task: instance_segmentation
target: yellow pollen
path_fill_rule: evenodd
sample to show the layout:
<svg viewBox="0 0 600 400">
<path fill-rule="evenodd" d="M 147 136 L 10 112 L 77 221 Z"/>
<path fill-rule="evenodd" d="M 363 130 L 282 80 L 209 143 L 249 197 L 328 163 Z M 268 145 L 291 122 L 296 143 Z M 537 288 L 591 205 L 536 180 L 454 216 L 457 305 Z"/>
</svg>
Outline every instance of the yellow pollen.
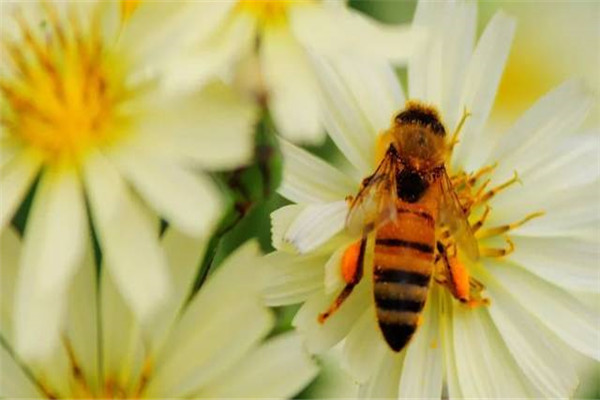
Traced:
<svg viewBox="0 0 600 400">
<path fill-rule="evenodd" d="M 43 154 L 49 162 L 68 161 L 75 162 L 85 150 L 106 140 L 111 136 L 115 105 L 123 95 L 122 90 L 114 84 L 120 81 L 115 71 L 109 73 L 107 56 L 99 35 L 100 30 L 97 11 L 84 29 L 74 12 L 61 21 L 51 3 L 44 3 L 45 21 L 41 24 L 30 25 L 20 13 L 16 13 L 15 18 L 20 27 L 20 40 L 13 42 L 6 40 L 1 43 L 8 56 L 4 61 L 8 66 L 0 77 L 0 92 L 6 106 L 2 107 L 1 121 L 10 133 Z"/>
</svg>

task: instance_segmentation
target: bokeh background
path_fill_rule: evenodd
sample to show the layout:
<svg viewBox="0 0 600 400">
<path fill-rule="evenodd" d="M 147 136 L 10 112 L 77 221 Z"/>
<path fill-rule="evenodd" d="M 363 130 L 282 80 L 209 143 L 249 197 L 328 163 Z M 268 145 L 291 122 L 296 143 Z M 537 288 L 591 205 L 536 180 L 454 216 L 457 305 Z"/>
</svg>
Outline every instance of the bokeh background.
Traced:
<svg viewBox="0 0 600 400">
<path fill-rule="evenodd" d="M 491 18 L 500 9 L 517 19 L 517 32 L 492 114 L 490 126 L 496 130 L 502 130 L 509 126 L 540 97 L 567 79 L 576 77 L 583 81 L 588 90 L 600 99 L 600 1 L 493 1 L 479 2 L 479 33 Z M 271 251 L 269 214 L 287 202 L 270 189 L 277 185 L 280 159 L 275 158 L 270 160 L 274 172 L 266 184 L 260 175 L 260 171 L 246 171 L 240 176 L 233 174 L 226 178 L 235 180 L 235 185 L 244 189 L 244 217 L 215 244 L 214 253 L 216 265 L 237 246 L 250 237 L 257 237 L 265 251 Z M 342 398 L 355 397 L 356 385 L 339 367 L 338 355 L 335 349 L 320 360 L 324 371 L 298 398 Z M 350 0 L 351 6 L 385 23 L 410 23 L 417 3 L 413 0 Z M 581 370 L 581 383 L 576 398 L 600 399 L 600 364 L 582 357 L 577 361 Z M 280 317 L 276 332 L 289 330 L 296 307 L 287 307 L 277 310 Z M 331 160 L 336 158 L 337 151 L 329 140 L 321 146 L 308 149 L 324 158 Z M 600 101 L 596 104 L 584 127 L 588 129 L 600 126 Z M 596 309 L 600 308 L 598 298 L 587 299 Z M 406 76 L 403 70 L 397 70 L 401 80 Z M 260 156 L 260 143 L 256 154 Z M 264 143 L 266 150 L 270 143 Z"/>
</svg>

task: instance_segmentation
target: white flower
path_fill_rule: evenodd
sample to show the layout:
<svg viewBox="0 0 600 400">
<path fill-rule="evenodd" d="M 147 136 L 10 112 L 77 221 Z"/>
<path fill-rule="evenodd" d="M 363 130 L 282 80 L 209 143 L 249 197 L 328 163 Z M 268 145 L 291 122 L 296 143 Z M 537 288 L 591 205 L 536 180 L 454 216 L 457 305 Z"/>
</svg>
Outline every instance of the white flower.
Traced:
<svg viewBox="0 0 600 400">
<path fill-rule="evenodd" d="M 169 228 L 161 243 L 169 261 L 169 269 L 175 288 L 158 314 L 145 325 L 139 325 L 112 277 L 103 270 L 98 281 L 97 271 L 90 256 L 79 270 L 69 288 L 65 328 L 61 332 L 61 345 L 54 350 L 50 358 L 42 362 L 24 362 L 14 344 L 16 333 L 11 323 L 12 306 L 15 293 L 12 289 L 18 272 L 20 241 L 12 229 L 6 229 L 1 236 L 1 259 L 3 267 L 0 360 L 0 395 L 4 398 L 192 398 L 287 398 L 297 393 L 317 375 L 317 366 L 305 352 L 297 334 L 287 333 L 264 340 L 274 326 L 275 316 L 262 302 L 260 295 L 262 280 L 257 273 L 261 261 L 258 243 L 252 242 L 244 245 L 230 256 L 206 282 L 191 301 L 187 302 L 197 268 L 206 247 L 206 240 L 190 238 Z"/>
<path fill-rule="evenodd" d="M 568 81 L 539 100 L 508 131 L 501 134 L 486 124 L 513 38 L 514 20 L 501 13 L 495 14 L 475 46 L 476 10 L 474 4 L 419 2 L 414 23 L 432 31 L 429 41 L 408 65 L 408 97 L 436 106 L 449 132 L 454 131 L 465 108 L 471 113 L 461 132 L 458 145 L 448 166 L 451 176 L 498 164 L 485 175 L 491 178 L 490 188 L 508 180 L 516 170 L 521 184 L 512 184 L 470 213 L 469 220 L 474 225 L 488 205 L 491 211 L 477 235 L 482 256 L 479 263 L 468 263 L 468 272 L 485 286 L 483 294 L 491 303 L 473 309 L 455 300 L 443 286 L 432 282 L 422 321 L 414 338 L 402 352 L 394 353 L 387 346 L 377 326 L 373 299 L 372 269 L 365 265 L 365 276 L 342 306 L 321 325 L 316 318 L 327 309 L 345 284 L 340 268 L 342 253 L 356 238 L 345 232 L 346 196 L 355 195 L 363 178 L 374 173 L 378 138 L 406 101 L 390 67 L 371 63 L 322 63 L 321 70 L 327 104 L 327 130 L 344 157 L 338 168 L 285 141 L 281 144 L 286 161 L 281 194 L 296 204 L 284 207 L 272 213 L 274 253 L 267 256 L 272 282 L 265 295 L 271 306 L 304 302 L 293 323 L 306 336 L 310 351 L 321 352 L 344 339 L 345 365 L 362 386 L 360 395 L 365 397 L 440 398 L 445 387 L 450 398 L 546 398 L 570 397 L 579 381 L 566 349 L 571 348 L 591 358 L 600 359 L 598 314 L 578 299 L 581 294 L 598 293 L 598 189 L 598 132 L 578 131 L 593 102 L 576 81 Z M 546 214 L 514 226 L 507 232 L 514 245 L 514 252 L 498 258 L 490 248 L 507 246 L 502 236 L 484 238 L 483 232 L 501 234 L 492 228 L 517 221 L 542 209 Z"/>
<path fill-rule="evenodd" d="M 406 60 L 412 43 L 405 28 L 383 26 L 348 8 L 344 1 L 292 0 L 225 0 L 193 2 L 183 10 L 197 17 L 195 40 L 189 40 L 190 51 L 187 56 L 174 61 L 172 67 L 180 72 L 170 83 L 176 86 L 189 86 L 191 82 L 201 83 L 205 76 L 226 71 L 238 75 L 260 75 L 259 92 L 266 90 L 269 110 L 280 133 L 288 139 L 308 143 L 317 142 L 324 138 L 322 109 L 318 95 L 319 91 L 311 56 L 320 55 L 334 58 L 341 55 L 352 55 L 377 59 L 383 58 L 401 62 Z M 241 72 L 249 68 L 251 73 Z"/>
<path fill-rule="evenodd" d="M 189 234 L 201 234 L 212 228 L 220 213 L 220 195 L 208 175 L 194 173 L 193 168 L 219 168 L 236 166 L 249 160 L 252 154 L 254 105 L 239 99 L 223 85 L 213 83 L 203 92 L 181 94 L 164 90 L 162 70 L 165 60 L 178 49 L 172 42 L 186 26 L 167 3 L 136 6 L 130 2 L 2 2 L 1 16 L 3 56 L 0 63 L 1 120 L 0 127 L 0 183 L 2 190 L 0 209 L 0 229 L 8 224 L 35 181 L 39 178 L 26 228 L 22 264 L 17 282 L 16 322 L 17 344 L 25 358 L 44 357 L 58 341 L 58 330 L 47 328 L 64 301 L 63 295 L 83 256 L 90 220 L 113 278 L 137 316 L 146 319 L 168 295 L 170 288 L 165 257 L 158 243 L 157 226 L 146 206 L 175 226 Z M 48 340 L 37 340 L 42 333 Z"/>
</svg>

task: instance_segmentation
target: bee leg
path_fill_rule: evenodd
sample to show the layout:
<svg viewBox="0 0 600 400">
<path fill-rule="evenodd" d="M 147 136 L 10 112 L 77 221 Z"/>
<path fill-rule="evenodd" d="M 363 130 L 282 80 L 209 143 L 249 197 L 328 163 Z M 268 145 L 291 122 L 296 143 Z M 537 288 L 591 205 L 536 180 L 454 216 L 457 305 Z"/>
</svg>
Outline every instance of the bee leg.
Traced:
<svg viewBox="0 0 600 400">
<path fill-rule="evenodd" d="M 459 262 L 456 256 L 456 245 L 445 245 L 441 242 L 437 242 L 437 250 L 440 256 L 441 263 L 440 276 L 436 277 L 436 282 L 440 283 L 448 289 L 452 296 L 462 302 L 467 301 L 469 297 L 468 286 L 469 277 L 468 272 L 462 263 Z"/>
<path fill-rule="evenodd" d="M 546 213 L 542 211 L 529 214 L 521 220 L 508 224 L 490 228 L 483 230 L 478 233 L 477 238 L 482 239 L 494 236 L 500 235 L 523 225 L 529 221 L 533 219 L 544 215 Z"/>
<path fill-rule="evenodd" d="M 359 242 L 354 243 L 346 249 L 342 258 L 342 274 L 346 283 L 345 287 L 341 291 L 326 311 L 318 315 L 318 322 L 322 324 L 339 308 L 352 292 L 355 286 L 361 281 L 363 274 L 363 267 L 367 238 L 363 237 Z"/>
<path fill-rule="evenodd" d="M 508 245 L 508 248 L 490 248 L 484 247 L 480 248 L 480 255 L 484 257 L 489 257 L 498 258 L 503 257 L 513 252 L 515 247 L 511 239 L 506 235 L 505 239 Z"/>
<path fill-rule="evenodd" d="M 470 307 L 474 307 L 489 304 L 489 300 L 481 295 L 485 286 L 470 275 L 465 265 L 460 262 L 457 256 L 457 252 L 456 245 L 445 246 L 440 242 L 438 242 L 438 251 L 441 268 L 440 273 L 435 277 L 436 282 L 446 287 L 452 295 L 455 298 L 460 302 Z"/>
<path fill-rule="evenodd" d="M 486 306 L 490 304 L 489 298 L 484 297 L 482 292 L 485 290 L 485 286 L 479 281 L 472 277 L 469 277 L 469 299 L 464 303 L 468 306 L 472 308 L 482 306 Z"/>
</svg>

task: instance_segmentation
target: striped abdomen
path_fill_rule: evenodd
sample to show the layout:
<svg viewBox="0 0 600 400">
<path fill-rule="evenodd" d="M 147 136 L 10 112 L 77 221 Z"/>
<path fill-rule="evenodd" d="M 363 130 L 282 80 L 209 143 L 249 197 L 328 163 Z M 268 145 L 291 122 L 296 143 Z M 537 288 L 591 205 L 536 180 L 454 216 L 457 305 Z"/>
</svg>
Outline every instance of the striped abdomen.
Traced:
<svg viewBox="0 0 600 400">
<path fill-rule="evenodd" d="M 419 323 L 419 319 L 427 297 L 434 261 L 435 229 L 435 220 L 430 208 L 422 205 L 399 202 L 397 219 L 379 228 L 376 234 L 376 241 L 374 255 L 374 294 L 378 323 L 386 341 L 394 351 L 401 351 L 412 337 Z"/>
</svg>

